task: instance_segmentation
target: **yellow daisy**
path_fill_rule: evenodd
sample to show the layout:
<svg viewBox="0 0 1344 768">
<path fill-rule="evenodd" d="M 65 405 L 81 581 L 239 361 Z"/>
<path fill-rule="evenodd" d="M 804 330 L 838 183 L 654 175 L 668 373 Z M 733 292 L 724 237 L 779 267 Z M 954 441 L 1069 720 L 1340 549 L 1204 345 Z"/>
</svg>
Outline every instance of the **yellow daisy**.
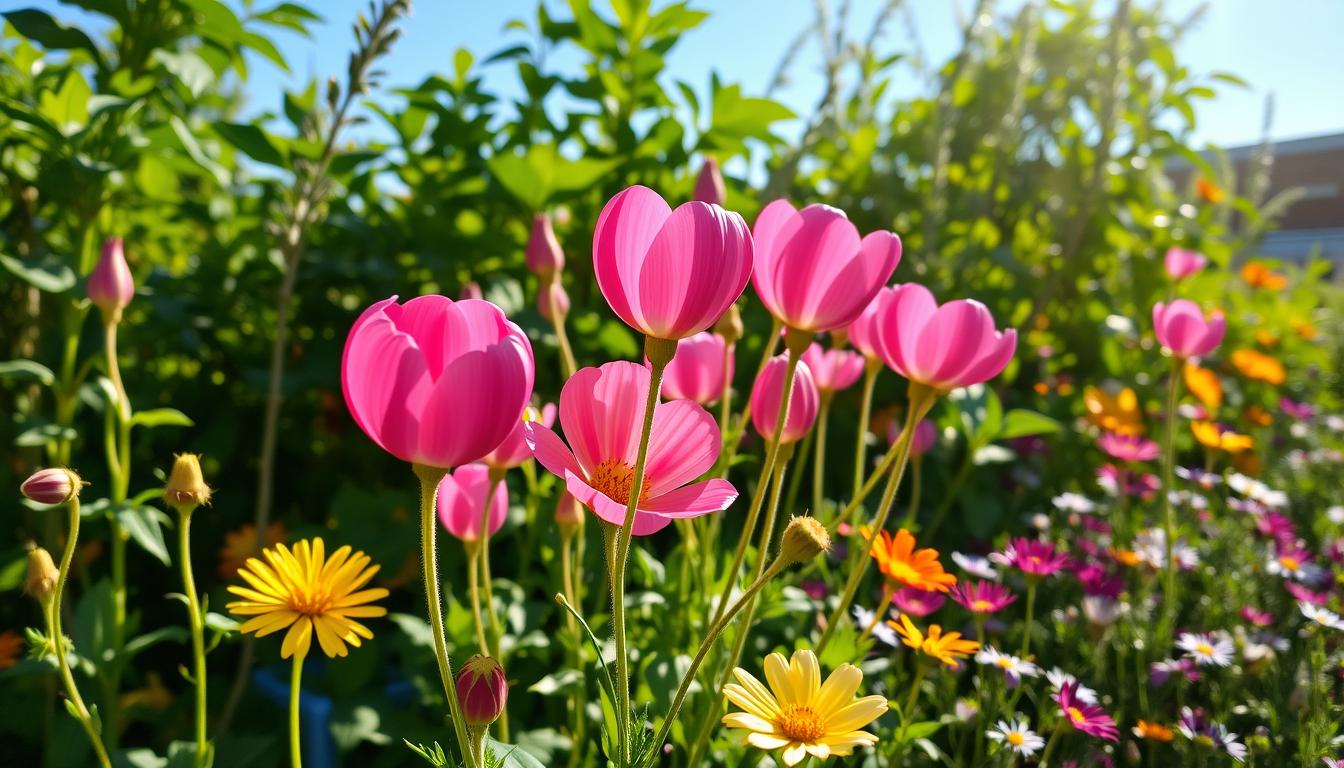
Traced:
<svg viewBox="0 0 1344 768">
<path fill-rule="evenodd" d="M 903 644 L 935 659 L 952 668 L 958 668 L 960 659 L 976 652 L 980 646 L 977 641 L 963 640 L 961 634 L 957 632 L 944 633 L 939 625 L 930 625 L 927 635 L 914 625 L 906 614 L 900 614 L 900 623 L 891 620 L 887 622 L 901 637 Z"/>
<path fill-rule="evenodd" d="M 876 745 L 879 737 L 860 729 L 885 713 L 888 706 L 885 697 L 876 695 L 855 699 L 864 674 L 856 667 L 848 664 L 841 665 L 822 684 L 818 660 L 811 650 L 797 650 L 790 661 L 777 652 L 766 656 L 764 666 L 769 688 L 740 667 L 732 670 L 738 682 L 725 685 L 723 694 L 743 711 L 726 714 L 721 722 L 727 727 L 749 730 L 745 742 L 765 751 L 781 749 L 784 766 L 795 766 L 811 755 L 821 760 L 834 756 L 849 756 L 855 747 Z"/>
<path fill-rule="evenodd" d="M 241 626 L 242 633 L 254 632 L 260 637 L 288 628 L 281 650 L 282 658 L 307 656 L 314 632 L 323 652 L 330 657 L 348 655 L 347 643 L 359 647 L 363 639 L 372 639 L 372 631 L 353 619 L 385 616 L 386 608 L 368 604 L 390 594 L 383 587 L 360 590 L 379 570 L 365 554 L 345 545 L 326 557 L 322 538 L 299 541 L 291 550 L 282 543 L 262 551 L 267 563 L 251 557 L 238 572 L 250 586 L 229 586 L 228 591 L 244 599 L 227 604 L 227 609 L 237 616 L 253 616 Z"/>
</svg>

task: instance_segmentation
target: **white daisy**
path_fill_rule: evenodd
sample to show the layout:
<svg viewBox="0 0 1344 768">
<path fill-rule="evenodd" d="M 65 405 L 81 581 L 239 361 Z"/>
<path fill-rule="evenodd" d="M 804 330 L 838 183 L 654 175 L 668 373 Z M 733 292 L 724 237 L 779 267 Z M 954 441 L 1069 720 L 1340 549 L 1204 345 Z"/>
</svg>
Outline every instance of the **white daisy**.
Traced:
<svg viewBox="0 0 1344 768">
<path fill-rule="evenodd" d="M 998 573 L 989 560 L 984 557 L 956 552 L 952 552 L 951 558 L 961 569 L 974 576 L 985 579 L 998 580 Z"/>
<path fill-rule="evenodd" d="M 1231 638 L 1221 633 L 1182 633 L 1175 644 L 1200 666 L 1214 665 L 1222 667 L 1230 666 L 1235 649 Z"/>
<path fill-rule="evenodd" d="M 1053 497 L 1053 503 L 1056 508 L 1062 511 L 1086 514 L 1094 511 L 1096 507 L 1095 503 L 1080 494 L 1070 492 L 1066 492 Z"/>
<path fill-rule="evenodd" d="M 1013 684 L 1017 684 L 1022 677 L 1038 677 L 1041 673 L 1040 667 L 1031 662 L 1010 654 L 1003 653 L 991 646 L 984 646 L 974 657 L 976 662 L 985 666 L 992 666 L 1001 669 Z"/>
<path fill-rule="evenodd" d="M 1044 747 L 1045 742 L 1043 738 L 1029 729 L 1028 723 L 1024 718 L 1011 722 L 1000 720 L 993 729 L 986 732 L 987 736 L 994 741 L 1003 744 L 1007 748 L 1024 757 L 1030 757 Z"/>
<path fill-rule="evenodd" d="M 1098 704 L 1098 696 L 1096 691 L 1080 683 L 1076 677 L 1056 667 L 1046 673 L 1047 679 L 1056 694 L 1067 684 L 1076 684 L 1075 696 L 1085 704 L 1094 705 Z"/>
<path fill-rule="evenodd" d="M 1344 620 L 1337 614 L 1327 609 L 1316 606 L 1304 601 L 1298 601 L 1299 610 L 1305 618 L 1322 626 L 1344 632 Z"/>
<path fill-rule="evenodd" d="M 1162 528 L 1153 528 L 1142 531 L 1135 537 L 1133 549 L 1141 561 L 1153 568 L 1164 568 L 1167 561 L 1166 535 Z M 1191 570 L 1199 564 L 1200 560 L 1199 552 L 1179 538 L 1173 546 L 1171 555 L 1172 559 L 1180 570 Z"/>
<path fill-rule="evenodd" d="M 870 633 L 873 637 L 887 645 L 894 647 L 900 647 L 901 643 L 894 629 L 884 621 L 878 621 Z M 855 604 L 852 608 L 855 624 L 861 631 L 869 626 L 874 620 L 876 613 Z"/>
<path fill-rule="evenodd" d="M 1266 573 L 1308 584 L 1315 584 L 1319 582 L 1324 574 L 1324 570 L 1318 565 L 1306 559 L 1304 550 L 1283 550 L 1269 556 L 1266 565 Z"/>
<path fill-rule="evenodd" d="M 1244 763 L 1247 752 L 1247 748 L 1245 744 L 1239 741 L 1239 735 L 1230 731 L 1224 726 L 1220 724 L 1214 724 L 1211 729 L 1211 737 L 1214 741 L 1215 745 L 1225 751 L 1236 763 Z"/>
</svg>

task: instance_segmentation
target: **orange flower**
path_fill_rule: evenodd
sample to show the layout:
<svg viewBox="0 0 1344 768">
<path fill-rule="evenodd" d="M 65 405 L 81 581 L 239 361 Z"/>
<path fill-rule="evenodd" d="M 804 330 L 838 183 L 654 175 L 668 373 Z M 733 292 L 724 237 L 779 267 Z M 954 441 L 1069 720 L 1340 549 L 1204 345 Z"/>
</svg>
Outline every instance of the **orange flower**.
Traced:
<svg viewBox="0 0 1344 768">
<path fill-rule="evenodd" d="M 1203 176 L 1198 176 L 1195 181 L 1195 189 L 1196 193 L 1204 202 L 1216 205 L 1224 200 L 1226 196 L 1226 192 L 1214 182 Z"/>
<path fill-rule="evenodd" d="M 11 630 L 0 631 L 0 670 L 7 669 L 17 664 L 23 653 L 26 644 L 24 638 L 18 632 Z"/>
<path fill-rule="evenodd" d="M 1223 429 L 1218 425 L 1208 421 L 1195 421 L 1190 424 L 1192 432 L 1199 443 L 1211 449 L 1225 451 L 1231 454 L 1239 454 L 1253 447 L 1255 441 L 1249 436 Z"/>
<path fill-rule="evenodd" d="M 1139 719 L 1132 730 L 1135 736 L 1141 739 L 1163 742 L 1171 742 L 1174 738 L 1174 734 L 1173 730 L 1158 723 L 1152 723 Z"/>
<path fill-rule="evenodd" d="M 1286 276 L 1272 271 L 1260 262 L 1252 261 L 1245 264 L 1241 271 L 1242 279 L 1250 286 L 1254 288 L 1262 288 L 1270 290 L 1280 290 L 1286 287 L 1288 280 Z"/>
<path fill-rule="evenodd" d="M 218 572 L 227 579 L 232 579 L 246 563 L 249 558 L 260 556 L 262 549 L 285 541 L 287 533 L 283 523 L 273 522 L 267 526 L 266 540 L 261 547 L 257 541 L 256 526 L 248 524 L 225 534 L 225 540 L 218 552 L 219 563 Z"/>
<path fill-rule="evenodd" d="M 1264 407 L 1257 405 L 1252 405 L 1245 409 L 1243 416 L 1250 423 L 1256 426 L 1267 427 L 1271 425 L 1273 421 L 1272 415 Z"/>
<path fill-rule="evenodd" d="M 1223 391 L 1219 377 L 1211 370 L 1186 362 L 1183 371 L 1185 384 L 1192 394 L 1211 411 L 1217 409 L 1223 401 Z"/>
<path fill-rule="evenodd" d="M 1313 340 L 1318 336 L 1318 329 L 1310 322 L 1296 318 L 1289 321 L 1295 333 L 1301 338 L 1308 341 Z"/>
<path fill-rule="evenodd" d="M 1109 548 L 1108 552 L 1115 561 L 1119 564 L 1126 567 L 1132 567 L 1137 565 L 1143 561 L 1138 552 L 1131 550 L 1116 548 Z"/>
<path fill-rule="evenodd" d="M 1287 376 L 1284 367 L 1279 360 L 1271 356 L 1249 348 L 1243 348 L 1232 352 L 1231 361 L 1234 367 L 1245 377 L 1275 385 L 1283 384 Z"/>
<path fill-rule="evenodd" d="M 872 543 L 871 554 L 877 561 L 879 568 L 887 579 L 903 586 L 925 591 L 947 592 L 956 582 L 956 576 L 945 572 L 939 560 L 939 552 L 933 548 L 916 549 L 914 536 L 905 529 L 900 529 L 894 537 L 885 530 L 879 531 L 879 538 Z"/>
<path fill-rule="evenodd" d="M 1113 396 L 1100 388 L 1089 386 L 1084 389 L 1083 399 L 1086 411 L 1086 420 L 1103 430 L 1124 435 L 1139 435 L 1144 433 L 1143 415 L 1136 394 L 1132 388 L 1126 387 Z"/>
<path fill-rule="evenodd" d="M 918 629 L 911 621 L 907 614 L 901 614 L 899 623 L 890 619 L 886 623 L 895 630 L 905 645 L 938 660 L 948 666 L 955 668 L 959 666 L 959 659 L 977 652 L 980 646 L 979 642 L 961 639 L 962 635 L 956 631 L 944 634 L 940 625 L 930 625 L 927 634 Z"/>
</svg>

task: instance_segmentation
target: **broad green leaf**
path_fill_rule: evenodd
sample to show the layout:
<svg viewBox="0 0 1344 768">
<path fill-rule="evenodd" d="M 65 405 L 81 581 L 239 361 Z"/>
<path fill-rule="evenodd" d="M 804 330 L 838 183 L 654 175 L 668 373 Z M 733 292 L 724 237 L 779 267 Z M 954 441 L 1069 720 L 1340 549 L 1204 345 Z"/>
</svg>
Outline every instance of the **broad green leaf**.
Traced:
<svg viewBox="0 0 1344 768">
<path fill-rule="evenodd" d="M 76 133 L 87 124 L 89 116 L 89 102 L 92 92 L 80 71 L 71 69 L 67 72 L 59 89 L 52 91 L 43 91 L 39 97 L 39 112 L 65 135 L 70 136 Z"/>
<path fill-rule="evenodd" d="M 38 447 L 62 440 L 71 441 L 77 439 L 78 433 L 71 427 L 61 427 L 55 424 L 45 424 L 24 431 L 15 438 L 14 445 L 20 447 Z"/>
<path fill-rule="evenodd" d="M 214 130 L 226 141 L 255 161 L 283 168 L 288 167 L 287 153 L 279 139 L 270 136 L 256 125 L 224 122 L 217 122 L 213 124 Z"/>
<path fill-rule="evenodd" d="M 128 659 L 150 648 L 163 642 L 186 642 L 190 637 L 190 633 L 186 627 L 178 625 L 165 626 L 135 637 L 127 641 L 123 649 L 123 658 Z"/>
<path fill-rule="evenodd" d="M 172 565 L 162 528 L 163 512 L 150 507 L 127 505 L 115 510 L 116 519 L 121 526 L 140 547 L 167 566 Z"/>
<path fill-rule="evenodd" d="M 1037 412 L 1024 409 L 1012 409 L 1004 417 L 1002 425 L 996 439 L 1010 439 L 1020 437 L 1058 433 L 1061 429 L 1061 425 L 1053 419 Z"/>
<path fill-rule="evenodd" d="M 45 386 L 50 386 L 54 383 L 55 375 L 49 368 L 35 361 L 24 359 L 0 362 L 0 380 L 35 380 Z"/>
<path fill-rule="evenodd" d="M 201 57 L 190 51 L 174 52 L 163 50 L 156 50 L 152 57 L 163 65 L 165 69 L 183 84 L 194 97 L 198 97 L 215 81 L 215 73 Z"/>
<path fill-rule="evenodd" d="M 194 421 L 177 409 L 164 407 L 136 412 L 132 417 L 131 421 L 132 425 L 153 428 L 163 426 L 194 426 Z"/>
<path fill-rule="evenodd" d="M 499 768 L 547 768 L 543 763 L 517 746 L 502 743 L 490 738 L 487 745 L 489 749 L 497 759 Z"/>
<path fill-rule="evenodd" d="M 50 254 L 37 262 L 25 262 L 11 256 L 0 254 L 0 266 L 42 291 L 53 293 L 61 293 L 70 289 L 76 284 L 76 277 L 73 270 Z"/>
<path fill-rule="evenodd" d="M 63 25 L 45 12 L 31 8 L 2 13 L 3 17 L 22 35 L 49 50 L 63 50 L 82 49 L 90 53 L 97 63 L 102 63 L 96 46 L 88 35 L 77 28 Z"/>
</svg>

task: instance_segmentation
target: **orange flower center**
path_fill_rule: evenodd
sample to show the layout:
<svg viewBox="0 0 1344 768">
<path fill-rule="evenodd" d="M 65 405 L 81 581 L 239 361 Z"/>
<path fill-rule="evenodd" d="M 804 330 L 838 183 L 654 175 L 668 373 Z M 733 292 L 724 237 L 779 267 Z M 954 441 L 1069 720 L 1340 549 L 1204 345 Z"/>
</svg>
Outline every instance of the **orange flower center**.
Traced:
<svg viewBox="0 0 1344 768">
<path fill-rule="evenodd" d="M 288 603 L 291 610 L 309 616 L 316 616 L 325 614 L 332 608 L 334 601 L 330 591 L 323 585 L 297 585 L 290 592 L 288 596 Z"/>
<path fill-rule="evenodd" d="M 1281 564 L 1286 570 L 1293 571 L 1299 570 L 1301 566 L 1300 562 L 1296 558 L 1289 556 L 1283 556 L 1279 558 Z"/>
<path fill-rule="evenodd" d="M 776 721 L 777 727 L 784 736 L 792 741 L 805 742 L 814 742 L 825 736 L 826 730 L 824 721 L 810 706 L 792 704 L 782 707 Z"/>
<path fill-rule="evenodd" d="M 634 468 L 620 460 L 610 459 L 599 463 L 593 470 L 588 480 L 590 486 L 617 502 L 624 504 L 629 502 L 633 483 Z M 645 500 L 649 491 L 650 481 L 646 475 L 639 498 L 641 502 Z"/>
<path fill-rule="evenodd" d="M 1085 722 L 1086 718 L 1078 708 L 1074 707 L 1069 707 L 1066 711 L 1067 716 L 1069 717 L 1073 724 L 1077 725 Z"/>
<path fill-rule="evenodd" d="M 1024 735 L 1020 732 L 1016 731 L 1012 731 L 1007 733 L 1005 738 L 1009 744 L 1015 747 L 1021 747 L 1025 740 Z"/>
</svg>

